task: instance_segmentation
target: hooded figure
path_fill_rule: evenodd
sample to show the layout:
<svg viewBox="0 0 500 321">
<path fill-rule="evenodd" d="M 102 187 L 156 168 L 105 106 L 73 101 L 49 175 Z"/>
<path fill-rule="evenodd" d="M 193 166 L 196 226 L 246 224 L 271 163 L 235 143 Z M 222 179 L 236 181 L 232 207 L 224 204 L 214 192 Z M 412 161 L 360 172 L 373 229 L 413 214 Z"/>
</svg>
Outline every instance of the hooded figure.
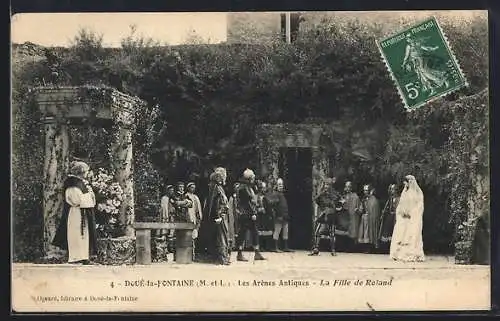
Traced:
<svg viewBox="0 0 500 321">
<path fill-rule="evenodd" d="M 404 182 L 404 186 L 396 211 L 396 222 L 392 236 L 392 240 L 390 248 L 390 257 L 395 260 L 399 261 L 408 262 L 425 261 L 423 249 L 422 228 L 423 224 L 424 196 L 414 176 L 406 175 Z"/>
<path fill-rule="evenodd" d="M 94 193 L 86 180 L 90 168 L 86 163 L 78 161 L 72 163 L 70 169 L 70 173 L 64 183 L 64 203 L 62 216 L 55 236 L 53 240 L 53 244 L 68 252 L 68 263 L 74 263 L 89 264 L 89 259 L 90 255 L 95 255 L 97 250 L 97 242 L 95 218 L 94 208 L 96 204 Z"/>
</svg>

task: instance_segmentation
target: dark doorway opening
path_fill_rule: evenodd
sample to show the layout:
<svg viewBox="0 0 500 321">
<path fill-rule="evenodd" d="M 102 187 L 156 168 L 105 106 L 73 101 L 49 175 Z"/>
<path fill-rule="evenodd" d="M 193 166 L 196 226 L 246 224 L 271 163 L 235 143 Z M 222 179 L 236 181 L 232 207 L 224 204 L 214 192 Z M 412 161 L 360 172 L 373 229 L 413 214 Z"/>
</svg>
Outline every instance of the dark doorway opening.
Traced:
<svg viewBox="0 0 500 321">
<path fill-rule="evenodd" d="M 310 249 L 312 237 L 312 163 L 312 152 L 311 148 L 280 148 L 279 175 L 283 178 L 285 185 L 285 193 L 288 203 L 290 220 L 289 221 L 289 244 L 292 249 Z"/>
</svg>

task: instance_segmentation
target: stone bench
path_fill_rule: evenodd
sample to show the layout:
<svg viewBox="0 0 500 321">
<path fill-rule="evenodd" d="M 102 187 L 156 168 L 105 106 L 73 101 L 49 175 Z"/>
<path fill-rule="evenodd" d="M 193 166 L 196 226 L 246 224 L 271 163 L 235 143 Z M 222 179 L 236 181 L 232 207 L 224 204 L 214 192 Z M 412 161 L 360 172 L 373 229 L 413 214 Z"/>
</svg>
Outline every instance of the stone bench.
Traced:
<svg viewBox="0 0 500 321">
<path fill-rule="evenodd" d="M 137 222 L 133 224 L 136 234 L 136 264 L 147 265 L 152 264 L 151 251 L 151 230 L 163 229 L 174 230 L 176 235 L 176 250 L 175 259 L 176 263 L 185 264 L 192 263 L 192 254 L 193 248 L 192 237 L 192 233 L 195 227 L 194 223 L 171 223 L 149 222 Z"/>
</svg>

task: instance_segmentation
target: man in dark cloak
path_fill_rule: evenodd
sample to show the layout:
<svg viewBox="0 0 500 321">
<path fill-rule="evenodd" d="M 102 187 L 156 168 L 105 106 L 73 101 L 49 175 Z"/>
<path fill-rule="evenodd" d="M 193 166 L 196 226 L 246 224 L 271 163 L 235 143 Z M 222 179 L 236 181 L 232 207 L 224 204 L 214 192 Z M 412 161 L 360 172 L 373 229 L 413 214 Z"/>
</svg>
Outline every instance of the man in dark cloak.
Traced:
<svg viewBox="0 0 500 321">
<path fill-rule="evenodd" d="M 210 175 L 210 179 L 208 197 L 205 203 L 203 212 L 202 221 L 200 228 L 200 234 L 198 238 L 201 243 L 197 246 L 202 248 L 210 260 L 222 265 L 230 265 L 228 230 L 226 217 L 228 212 L 228 201 L 223 187 L 227 176 L 224 168 L 219 167 Z"/>
<path fill-rule="evenodd" d="M 388 188 L 388 198 L 385 205 L 383 211 L 382 209 L 381 223 L 378 238 L 380 240 L 381 246 L 388 249 L 392 238 L 392 234 L 394 229 L 396 214 L 396 209 L 399 202 L 399 198 L 396 191 L 396 184 L 390 184 Z"/>
</svg>

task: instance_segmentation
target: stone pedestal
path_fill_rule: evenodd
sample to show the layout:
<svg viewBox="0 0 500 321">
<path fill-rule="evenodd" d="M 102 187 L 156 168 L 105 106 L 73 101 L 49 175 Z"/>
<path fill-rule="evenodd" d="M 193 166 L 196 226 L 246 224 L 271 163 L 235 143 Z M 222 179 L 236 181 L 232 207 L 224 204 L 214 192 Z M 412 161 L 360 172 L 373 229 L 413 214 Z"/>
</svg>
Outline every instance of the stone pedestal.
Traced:
<svg viewBox="0 0 500 321">
<path fill-rule="evenodd" d="M 97 254 L 96 262 L 100 264 L 109 265 L 135 264 L 136 255 L 135 238 L 125 237 L 115 238 L 98 239 Z"/>
</svg>

